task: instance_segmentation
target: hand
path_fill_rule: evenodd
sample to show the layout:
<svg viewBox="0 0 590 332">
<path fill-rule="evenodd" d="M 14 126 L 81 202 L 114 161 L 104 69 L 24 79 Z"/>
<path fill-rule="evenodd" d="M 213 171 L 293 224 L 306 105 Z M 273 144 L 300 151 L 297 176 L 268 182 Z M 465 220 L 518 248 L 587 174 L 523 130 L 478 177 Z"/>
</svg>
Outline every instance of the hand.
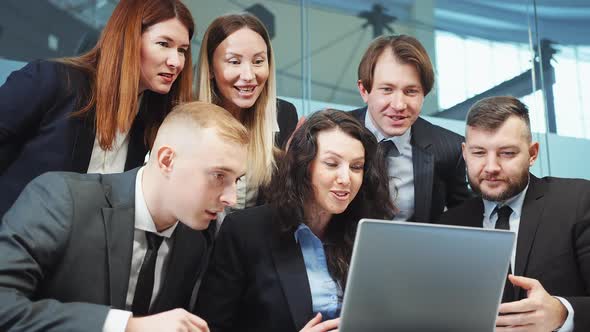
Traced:
<svg viewBox="0 0 590 332">
<path fill-rule="evenodd" d="M 206 322 L 202 319 L 190 313 L 183 309 L 174 309 L 163 313 L 142 317 L 133 317 L 129 319 L 126 327 L 125 332 L 148 332 L 155 331 L 194 332 L 210 332 Z"/>
<path fill-rule="evenodd" d="M 509 279 L 512 284 L 521 288 L 527 290 L 527 298 L 519 301 L 501 304 L 499 310 L 502 315 L 498 316 L 496 323 L 496 332 L 507 331 L 553 331 L 561 327 L 567 318 L 568 312 L 564 305 L 557 299 L 547 293 L 538 280 L 519 276 L 509 275 Z"/>
<path fill-rule="evenodd" d="M 285 151 L 288 150 L 289 147 L 292 139 L 293 138 L 293 134 L 297 131 L 306 120 L 307 119 L 303 116 L 300 118 L 299 119 L 293 132 L 289 138 L 285 146 Z"/>
<path fill-rule="evenodd" d="M 306 324 L 299 332 L 320 332 L 331 331 L 336 332 L 340 322 L 340 318 L 329 320 L 322 322 L 322 317 L 321 313 L 317 313 L 315 317 Z"/>
</svg>

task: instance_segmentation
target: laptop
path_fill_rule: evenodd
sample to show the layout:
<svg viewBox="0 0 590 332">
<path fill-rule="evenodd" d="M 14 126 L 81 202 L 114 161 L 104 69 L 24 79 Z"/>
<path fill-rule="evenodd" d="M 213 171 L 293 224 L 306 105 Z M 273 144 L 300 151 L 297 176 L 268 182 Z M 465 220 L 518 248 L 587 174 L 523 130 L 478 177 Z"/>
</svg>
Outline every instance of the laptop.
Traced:
<svg viewBox="0 0 590 332">
<path fill-rule="evenodd" d="M 515 233 L 508 231 L 417 223 L 362 219 L 358 226 L 343 304 L 339 332 L 371 331 L 443 331 L 463 332 L 494 331 L 495 322 L 515 240 Z"/>
</svg>

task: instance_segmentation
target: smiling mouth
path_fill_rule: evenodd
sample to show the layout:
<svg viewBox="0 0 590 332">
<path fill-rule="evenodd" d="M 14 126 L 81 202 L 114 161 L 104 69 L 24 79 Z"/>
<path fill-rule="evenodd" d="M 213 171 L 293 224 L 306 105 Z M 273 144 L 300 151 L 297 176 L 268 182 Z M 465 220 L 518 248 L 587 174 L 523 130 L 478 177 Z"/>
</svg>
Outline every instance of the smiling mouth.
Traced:
<svg viewBox="0 0 590 332">
<path fill-rule="evenodd" d="M 391 120 L 396 121 L 401 121 L 406 119 L 408 117 L 404 116 L 399 116 L 393 115 L 395 116 L 388 116 Z"/>
<path fill-rule="evenodd" d="M 240 87 L 234 86 L 234 87 L 238 92 L 243 93 L 252 93 L 254 91 L 255 87 L 256 86 L 246 87 Z"/>
<path fill-rule="evenodd" d="M 174 79 L 175 75 L 174 74 L 166 73 L 159 73 L 158 75 L 162 77 L 165 81 L 167 83 L 172 83 Z"/>
<path fill-rule="evenodd" d="M 350 196 L 350 192 L 344 191 L 331 191 L 331 192 L 337 199 L 342 200 L 346 200 Z"/>
</svg>

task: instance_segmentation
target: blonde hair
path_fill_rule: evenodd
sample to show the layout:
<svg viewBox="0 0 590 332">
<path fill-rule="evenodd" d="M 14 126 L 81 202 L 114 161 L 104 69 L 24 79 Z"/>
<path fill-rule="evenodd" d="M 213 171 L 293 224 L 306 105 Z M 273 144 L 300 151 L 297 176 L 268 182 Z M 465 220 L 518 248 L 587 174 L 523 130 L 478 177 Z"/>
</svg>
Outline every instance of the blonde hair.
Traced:
<svg viewBox="0 0 590 332">
<path fill-rule="evenodd" d="M 199 88 L 198 95 L 198 100 L 221 105 L 221 96 L 218 96 L 212 75 L 212 59 L 215 49 L 232 33 L 245 27 L 257 33 L 264 39 L 268 51 L 269 75 L 264 88 L 253 107 L 253 111 L 243 112 L 242 119 L 243 123 L 250 133 L 250 143 L 248 147 L 247 175 L 248 185 L 252 187 L 264 186 L 269 184 L 276 165 L 274 154 L 274 129 L 277 121 L 276 96 L 276 87 L 274 55 L 268 33 L 262 23 L 253 15 L 246 13 L 242 14 L 230 14 L 218 17 L 210 24 L 204 35 L 200 51 L 197 73 L 197 79 Z"/>
<path fill-rule="evenodd" d="M 195 101 L 178 105 L 168 114 L 160 127 L 161 131 L 174 130 L 180 126 L 192 129 L 204 129 L 208 128 L 215 129 L 220 137 L 229 142 L 244 145 L 249 144 L 249 134 L 246 128 L 226 110 L 219 106 L 205 102 Z"/>
</svg>

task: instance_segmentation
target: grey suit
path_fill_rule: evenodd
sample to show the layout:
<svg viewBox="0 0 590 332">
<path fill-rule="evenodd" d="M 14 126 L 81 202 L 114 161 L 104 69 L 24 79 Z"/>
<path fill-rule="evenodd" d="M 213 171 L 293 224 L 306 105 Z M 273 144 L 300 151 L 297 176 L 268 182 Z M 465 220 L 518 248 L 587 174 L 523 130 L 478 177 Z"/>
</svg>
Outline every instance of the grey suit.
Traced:
<svg viewBox="0 0 590 332">
<path fill-rule="evenodd" d="M 458 205 L 472 196 L 467 186 L 465 163 L 461 151 L 461 144 L 464 140 L 462 136 L 435 125 L 419 117 L 411 128 L 411 137 L 414 184 L 414 216 L 409 220 L 419 222 L 432 222 L 438 220 L 446 207 L 450 208 Z M 349 112 L 364 125 L 367 107 Z"/>
<path fill-rule="evenodd" d="M 124 309 L 130 271 L 134 229 L 135 181 L 137 169 L 125 173 L 109 175 L 65 173 L 47 173 L 35 179 L 27 186 L 11 209 L 6 213 L 0 226 L 0 331 L 101 331 L 109 308 Z M 192 289 L 207 251 L 203 234 L 180 223 L 173 234 L 174 242 L 164 280 L 158 296 L 152 306 L 152 312 L 160 312 L 179 307 L 188 308 Z"/>
</svg>

